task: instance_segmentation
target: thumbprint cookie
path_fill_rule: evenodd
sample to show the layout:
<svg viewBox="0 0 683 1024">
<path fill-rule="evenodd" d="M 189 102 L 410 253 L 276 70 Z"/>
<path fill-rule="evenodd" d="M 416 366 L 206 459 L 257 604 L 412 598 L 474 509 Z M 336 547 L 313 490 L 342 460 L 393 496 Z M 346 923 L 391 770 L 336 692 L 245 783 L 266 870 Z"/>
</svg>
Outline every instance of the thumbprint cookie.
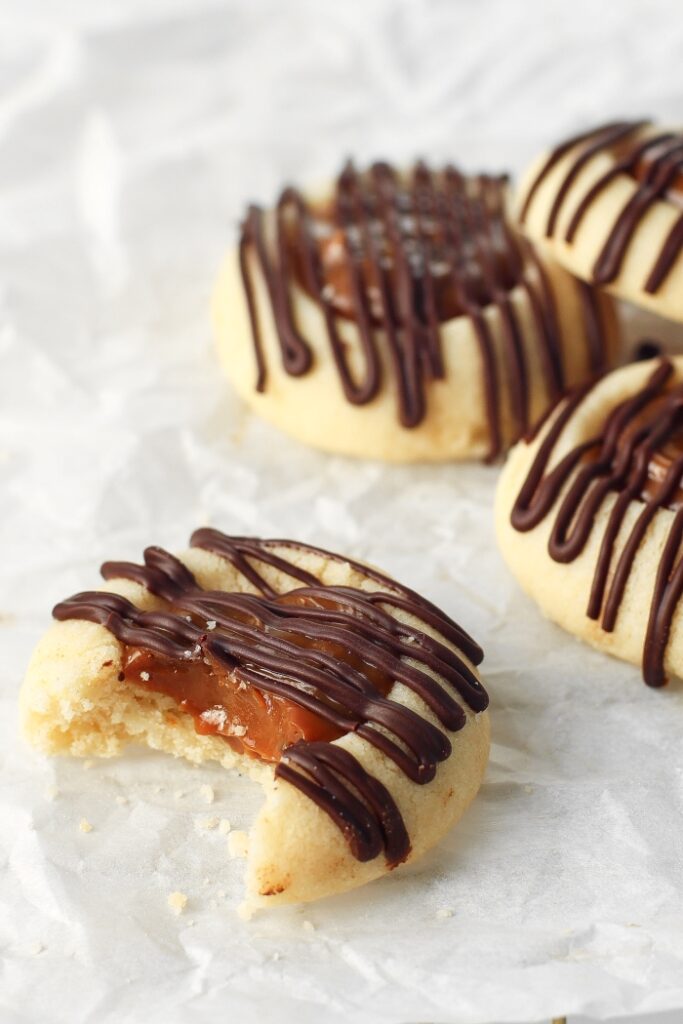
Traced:
<svg viewBox="0 0 683 1024">
<path fill-rule="evenodd" d="M 404 172 L 379 161 L 362 172 L 347 163 L 334 184 L 314 196 L 286 187 L 272 209 L 250 206 L 242 223 L 238 246 L 226 258 L 214 292 L 214 320 L 219 356 L 237 391 L 257 413 L 298 439 L 331 452 L 397 461 L 496 458 L 567 390 L 612 365 L 619 342 L 611 302 L 535 248 L 510 219 L 506 178 L 488 175 L 466 176 L 451 166 L 436 171 L 421 162 Z"/>
<path fill-rule="evenodd" d="M 521 182 L 518 199 L 518 216 L 527 234 L 560 261 L 569 270 L 591 284 L 607 288 L 616 295 L 671 320 L 683 323 L 683 131 L 656 126 L 646 121 L 618 121 L 588 131 L 567 140 L 537 160 Z"/>
<path fill-rule="evenodd" d="M 489 751 L 488 699 L 475 668 L 483 657 L 480 647 L 448 616 L 419 595 L 372 568 L 298 542 L 230 537 L 206 527 L 193 533 L 189 550 L 178 558 L 157 546 L 146 549 L 143 563 L 107 562 L 102 567 L 104 588 L 77 594 L 54 607 L 56 621 L 36 647 L 20 695 L 23 724 L 28 740 L 44 753 L 110 757 L 135 742 L 200 763 L 211 760 L 256 777 L 265 789 L 265 803 L 248 836 L 247 906 L 251 908 L 312 900 L 359 886 L 426 852 L 460 818 L 480 786 Z"/>
<path fill-rule="evenodd" d="M 642 667 L 645 683 L 660 688 L 670 676 L 683 677 L 683 388 L 683 358 L 641 361 L 615 371 L 561 403 L 533 439 L 520 442 L 511 452 L 500 478 L 496 500 L 497 537 L 503 556 L 518 581 L 549 618 L 597 648 Z"/>
</svg>

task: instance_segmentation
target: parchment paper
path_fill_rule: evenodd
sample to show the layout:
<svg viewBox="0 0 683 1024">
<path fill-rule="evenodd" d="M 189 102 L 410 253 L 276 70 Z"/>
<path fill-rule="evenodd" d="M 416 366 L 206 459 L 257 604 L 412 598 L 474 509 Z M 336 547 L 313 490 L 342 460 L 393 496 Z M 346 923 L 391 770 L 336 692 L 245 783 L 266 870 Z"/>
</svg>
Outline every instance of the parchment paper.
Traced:
<svg viewBox="0 0 683 1024">
<path fill-rule="evenodd" d="M 626 114 L 681 119 L 683 27 L 676 3 L 539 3 L 240 2 L 126 0 L 115 4 L 5 0 L 0 5 L 0 473 L 1 489 L 0 942 L 4 961 L 0 1000 L 4 1022 L 254 1022 L 509 1022 L 579 1011 L 599 1016 L 683 1006 L 682 691 L 650 693 L 634 670 L 589 651 L 544 621 L 508 577 L 494 546 L 490 510 L 497 469 L 472 466 L 393 468 L 332 458 L 306 450 L 247 415 L 221 378 L 210 344 L 208 305 L 211 282 L 245 199 L 269 200 L 285 179 L 318 181 L 336 169 L 344 155 L 452 158 L 470 168 L 519 168 L 544 143 L 588 123 Z M 233 830 L 248 827 L 260 795 L 248 781 L 141 752 L 94 765 L 36 757 L 17 736 L 16 693 L 27 660 L 56 600 L 94 584 L 104 557 L 136 558 L 147 542 L 182 548 L 193 528 L 206 522 L 231 532 L 298 537 L 371 560 L 441 604 L 486 645 L 485 678 L 492 694 L 494 744 L 486 785 L 460 826 L 425 860 L 359 892 L 313 906 L 239 920 L 242 861 L 228 859 L 226 835 L 207 818 L 229 819 Z M 188 895 L 187 908 L 176 917 L 166 900 L 174 890 Z"/>
</svg>

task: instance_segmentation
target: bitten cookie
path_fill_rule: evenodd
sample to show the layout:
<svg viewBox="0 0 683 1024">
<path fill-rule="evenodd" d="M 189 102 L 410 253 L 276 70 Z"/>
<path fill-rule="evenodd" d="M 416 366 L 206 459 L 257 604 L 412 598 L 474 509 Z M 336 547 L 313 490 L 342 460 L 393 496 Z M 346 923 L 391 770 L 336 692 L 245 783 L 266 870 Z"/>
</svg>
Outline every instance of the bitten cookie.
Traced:
<svg viewBox="0 0 683 1024">
<path fill-rule="evenodd" d="M 289 541 L 234 538 L 206 528 L 193 535 L 190 550 L 178 558 L 159 548 L 147 548 L 142 566 L 125 562 L 104 563 L 105 589 L 78 594 L 55 607 L 57 621 L 40 642 L 32 658 L 21 693 L 22 718 L 27 739 L 45 753 L 112 756 L 134 741 L 197 762 L 212 760 L 255 776 L 265 787 L 265 803 L 249 835 L 247 871 L 248 907 L 308 901 L 359 886 L 424 853 L 458 820 L 479 789 L 489 749 L 488 699 L 475 670 L 483 655 L 477 644 L 437 607 L 373 569 L 319 549 Z"/>
<path fill-rule="evenodd" d="M 604 286 L 616 295 L 673 320 L 683 323 L 683 132 L 640 122 L 614 122 L 571 138 L 537 160 L 523 178 L 518 195 L 518 217 L 531 239 L 541 244 L 569 270 L 592 284 Z"/>
<path fill-rule="evenodd" d="M 683 442 L 683 357 L 635 363 L 605 376 L 598 384 L 562 402 L 532 441 L 522 441 L 512 450 L 500 478 L 496 500 L 496 524 L 499 546 L 508 565 L 524 589 L 549 618 L 601 650 L 635 664 L 642 664 L 645 681 L 654 688 L 665 684 L 668 675 L 683 677 Z"/>
<path fill-rule="evenodd" d="M 300 440 L 329 451 L 396 461 L 495 458 L 568 389 L 613 364 L 618 341 L 611 303 L 533 248 L 509 219 L 506 179 L 484 175 L 466 177 L 450 166 L 436 172 L 421 162 L 405 173 L 378 162 L 361 174 L 349 163 L 325 193 L 306 197 L 291 187 L 284 190 L 273 210 L 250 206 L 243 224 L 238 248 L 227 256 L 214 292 L 214 322 L 219 353 L 227 375 L 246 402 L 263 417 Z"/>
</svg>

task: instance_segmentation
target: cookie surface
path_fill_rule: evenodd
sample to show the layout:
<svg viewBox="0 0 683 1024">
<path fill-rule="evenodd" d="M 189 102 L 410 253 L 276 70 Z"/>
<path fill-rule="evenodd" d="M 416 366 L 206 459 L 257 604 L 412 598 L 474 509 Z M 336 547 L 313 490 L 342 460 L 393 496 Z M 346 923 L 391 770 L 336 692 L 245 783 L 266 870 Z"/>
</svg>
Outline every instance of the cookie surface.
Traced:
<svg viewBox="0 0 683 1024">
<path fill-rule="evenodd" d="M 683 323 L 683 132 L 643 122 L 616 122 L 576 136 L 540 157 L 530 168 L 520 184 L 516 207 L 525 231 L 573 273 L 663 317 Z"/>
<path fill-rule="evenodd" d="M 436 172 L 420 164 L 403 174 L 380 162 L 362 174 L 349 164 L 330 188 L 311 198 L 287 188 L 272 211 L 251 206 L 244 221 L 239 247 L 227 256 L 214 291 L 214 324 L 220 359 L 236 390 L 257 413 L 301 441 L 333 452 L 398 461 L 494 458 L 527 429 L 565 390 L 612 364 L 619 341 L 610 301 L 562 269 L 555 260 L 540 256 L 509 221 L 506 180 L 489 176 L 465 177 L 451 167 Z"/>
<path fill-rule="evenodd" d="M 549 618 L 597 648 L 642 667 L 646 683 L 661 687 L 669 676 L 683 677 L 683 547 L 683 358 L 638 362 L 608 374 L 595 386 L 561 403 L 532 442 L 520 442 L 511 452 L 502 473 L 496 496 L 496 531 L 501 552 L 517 580 Z"/>
<path fill-rule="evenodd" d="M 55 607 L 56 621 L 33 654 L 20 697 L 24 733 L 43 752 L 112 757 L 130 743 L 140 743 L 197 762 L 212 760 L 252 775 L 265 787 L 265 803 L 248 837 L 247 900 L 250 907 L 312 900 L 361 885 L 416 857 L 435 844 L 463 813 L 479 788 L 488 756 L 489 734 L 486 697 L 475 668 L 482 655 L 474 641 L 433 605 L 373 569 L 298 543 L 230 538 L 210 529 L 195 532 L 190 549 L 178 559 L 158 548 L 146 549 L 144 564 L 104 563 L 105 589 L 77 595 Z"/>
</svg>

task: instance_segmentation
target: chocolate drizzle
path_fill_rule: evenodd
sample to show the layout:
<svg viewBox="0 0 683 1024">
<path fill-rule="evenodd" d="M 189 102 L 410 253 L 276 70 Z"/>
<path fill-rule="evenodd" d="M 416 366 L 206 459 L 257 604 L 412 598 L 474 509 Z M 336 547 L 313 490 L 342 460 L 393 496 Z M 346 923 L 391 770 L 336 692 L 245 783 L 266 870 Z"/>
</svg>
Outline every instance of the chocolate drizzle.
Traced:
<svg viewBox="0 0 683 1024">
<path fill-rule="evenodd" d="M 592 282 L 602 285 L 609 284 L 618 277 L 635 233 L 643 219 L 655 203 L 667 198 L 676 187 L 683 169 L 683 134 L 679 132 L 665 132 L 644 138 L 641 133 L 648 125 L 647 121 L 612 123 L 576 137 L 554 149 L 528 189 L 520 214 L 521 222 L 525 221 L 539 187 L 556 165 L 573 149 L 578 149 L 558 187 L 545 224 L 545 235 L 549 238 L 558 235 L 558 219 L 568 194 L 585 166 L 595 157 L 603 153 L 614 152 L 614 162 L 582 196 L 563 231 L 563 240 L 570 244 L 574 242 L 577 232 L 590 208 L 610 184 L 621 175 L 629 175 L 637 184 L 632 196 L 620 211 L 592 268 Z M 643 284 L 643 291 L 654 295 L 662 286 L 683 248 L 683 212 L 674 223 Z"/>
<path fill-rule="evenodd" d="M 190 543 L 228 559 L 257 593 L 206 591 L 179 560 L 159 547 L 147 548 L 143 564 L 108 562 L 101 567 L 104 579 L 127 578 L 140 584 L 167 604 L 165 611 L 143 612 L 122 596 L 100 591 L 80 593 L 54 607 L 56 619 L 86 619 L 103 625 L 124 644 L 185 665 L 202 662 L 222 665 L 242 685 L 288 700 L 334 726 L 340 733 L 355 732 L 383 753 L 412 781 L 422 786 L 434 778 L 438 763 L 450 756 L 451 744 L 445 730 L 456 732 L 467 723 L 461 702 L 476 712 L 484 710 L 489 699 L 470 667 L 448 644 L 454 644 L 476 665 L 483 655 L 472 639 L 432 604 L 378 572 L 352 562 L 348 564 L 378 585 L 377 591 L 322 584 L 316 576 L 290 562 L 283 552 L 307 551 L 328 560 L 348 561 L 314 548 L 290 542 L 228 537 L 210 528 L 195 532 Z M 411 845 L 399 810 L 389 792 L 347 751 L 332 742 L 302 740 L 284 749 L 275 773 L 310 797 L 340 826 L 358 860 L 372 859 L 383 850 L 389 864 L 396 864 L 407 857 Z M 379 677 L 408 686 L 432 710 L 442 728 L 382 692 L 374 681 Z M 284 593 L 277 593 L 268 578 L 272 570 L 286 573 L 295 586 Z M 404 612 L 438 633 L 439 639 L 401 620 Z"/>
<path fill-rule="evenodd" d="M 664 659 L 674 612 L 683 593 L 683 559 L 680 552 L 683 535 L 683 448 L 680 443 L 683 426 L 683 384 L 671 385 L 672 363 L 662 358 L 641 390 L 612 410 L 596 436 L 574 447 L 549 470 L 551 459 L 564 430 L 590 389 L 583 389 L 568 400 L 543 438 L 511 513 L 511 526 L 522 533 L 533 529 L 555 510 L 548 546 L 549 555 L 555 562 L 570 563 L 581 554 L 590 539 L 600 507 L 614 495 L 597 559 L 586 615 L 612 633 L 639 548 L 658 510 L 668 508 L 674 512 L 659 566 L 651 602 L 643 652 L 643 672 L 646 683 L 656 688 L 665 684 Z M 617 556 L 617 541 L 627 512 L 635 501 L 643 504 Z"/>
<path fill-rule="evenodd" d="M 291 289 L 298 284 L 318 306 L 324 319 L 328 341 L 346 399 L 359 407 L 372 401 L 381 390 L 385 360 L 397 384 L 399 421 L 406 428 L 418 427 L 426 415 L 428 382 L 446 377 L 440 324 L 456 316 L 467 316 L 473 326 L 481 362 L 484 398 L 489 426 L 489 459 L 496 458 L 504 444 L 500 419 L 501 387 L 508 388 L 516 438 L 525 434 L 530 422 L 529 377 L 521 327 L 511 292 L 520 287 L 528 297 L 540 344 L 540 366 L 549 403 L 557 400 L 564 390 L 561 342 L 553 296 L 541 264 L 530 246 L 508 223 L 505 208 L 506 178 L 482 175 L 467 178 L 451 165 L 438 173 L 419 161 L 406 176 L 400 175 L 385 162 L 377 162 L 363 175 L 349 162 L 338 177 L 331 205 L 311 204 L 291 186 L 282 192 L 271 220 L 261 208 L 251 205 L 241 229 L 239 259 L 252 330 L 257 367 L 256 390 L 266 390 L 267 368 L 253 278 L 253 260 L 262 274 L 271 307 L 285 372 L 293 376 L 305 375 L 313 366 L 313 353 L 296 322 Z M 603 370 L 606 356 L 599 312 L 588 289 L 581 288 L 580 297 L 590 341 L 592 372 Z M 363 371 L 353 373 L 339 324 L 349 318 L 355 323 Z M 502 366 L 486 311 L 496 308 L 502 323 Z M 326 255 L 333 247 L 337 258 L 332 266 Z"/>
</svg>

